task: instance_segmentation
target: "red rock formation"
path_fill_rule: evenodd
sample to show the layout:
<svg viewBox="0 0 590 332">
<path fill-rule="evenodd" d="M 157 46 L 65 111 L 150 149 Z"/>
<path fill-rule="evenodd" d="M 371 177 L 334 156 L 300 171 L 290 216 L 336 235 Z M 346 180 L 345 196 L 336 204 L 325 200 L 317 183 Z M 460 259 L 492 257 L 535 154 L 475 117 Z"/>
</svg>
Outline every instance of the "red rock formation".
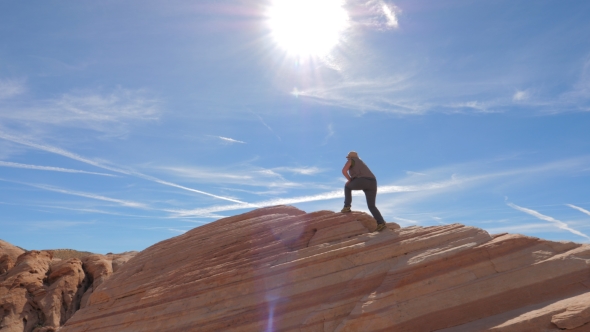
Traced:
<svg viewBox="0 0 590 332">
<path fill-rule="evenodd" d="M 376 225 L 372 218 L 362 213 L 343 214 L 323 211 L 308 214 L 291 207 L 274 207 L 252 211 L 238 216 L 222 219 L 157 244 L 143 251 L 95 289 L 88 299 L 88 305 L 74 314 L 59 332 L 122 331 L 488 331 L 590 331 L 590 246 L 567 242 L 551 242 L 525 236 L 504 234 L 495 237 L 480 229 L 457 224 L 441 226 L 400 228 L 392 223 L 382 233 L 372 233 Z"/>
<path fill-rule="evenodd" d="M 80 303 L 85 290 L 89 296 L 93 289 L 91 279 L 96 283 L 95 272 L 101 268 L 103 262 L 109 265 L 109 271 L 100 275 L 102 281 L 112 274 L 111 261 L 117 261 L 118 266 L 133 256 L 133 252 L 120 255 L 96 255 L 101 262 L 85 261 L 84 266 L 87 271 L 85 274 L 82 261 L 76 258 L 66 260 L 54 259 L 51 251 L 30 251 L 25 253 L 20 249 L 1 241 L 0 246 L 0 257 L 7 257 L 13 263 L 7 266 L 6 271 L 0 271 L 0 330 L 8 332 L 50 332 L 55 331 L 69 319 L 80 307 Z M 85 278 L 88 273 L 91 278 Z"/>
<path fill-rule="evenodd" d="M 90 296 L 96 288 L 112 275 L 116 270 L 124 264 L 131 258 L 138 253 L 134 251 L 115 255 L 111 254 L 103 255 L 91 255 L 87 256 L 83 259 L 85 270 L 89 279 L 89 286 L 80 302 L 80 308 L 84 308 L 86 305 Z"/>
<path fill-rule="evenodd" d="M 19 256 L 25 252 L 21 249 L 7 242 L 0 240 L 0 275 L 5 273 L 14 266 L 14 264 Z"/>
</svg>

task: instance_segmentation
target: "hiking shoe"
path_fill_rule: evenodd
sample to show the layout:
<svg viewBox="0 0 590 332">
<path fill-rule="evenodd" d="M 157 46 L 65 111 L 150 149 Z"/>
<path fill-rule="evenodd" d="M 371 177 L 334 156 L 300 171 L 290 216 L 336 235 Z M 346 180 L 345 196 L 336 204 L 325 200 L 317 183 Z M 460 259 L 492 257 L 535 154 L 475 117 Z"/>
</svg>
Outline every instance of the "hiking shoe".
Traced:
<svg viewBox="0 0 590 332">
<path fill-rule="evenodd" d="M 351 207 L 348 207 L 346 206 L 342 208 L 341 213 L 346 213 L 351 212 Z"/>
<path fill-rule="evenodd" d="M 385 224 L 386 223 L 381 223 L 383 224 L 378 224 L 376 230 L 374 231 L 379 232 L 380 232 L 387 228 Z"/>
</svg>

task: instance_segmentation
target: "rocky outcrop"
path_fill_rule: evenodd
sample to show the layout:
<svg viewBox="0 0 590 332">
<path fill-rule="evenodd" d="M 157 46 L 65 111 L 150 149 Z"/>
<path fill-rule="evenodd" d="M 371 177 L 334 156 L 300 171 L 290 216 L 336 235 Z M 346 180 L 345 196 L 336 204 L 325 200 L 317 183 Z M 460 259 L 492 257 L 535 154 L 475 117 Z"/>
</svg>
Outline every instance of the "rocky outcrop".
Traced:
<svg viewBox="0 0 590 332">
<path fill-rule="evenodd" d="M 21 249 L 7 242 L 0 240 L 0 275 L 5 273 L 13 267 L 18 257 L 25 252 Z"/>
<path fill-rule="evenodd" d="M 102 268 L 103 263 L 109 266 L 108 271 L 99 273 L 102 282 L 112 274 L 112 262 L 116 261 L 119 267 L 135 254 L 129 253 L 118 255 L 92 255 L 99 257 L 100 263 L 91 259 L 85 259 L 84 263 L 80 259 L 74 258 L 64 260 L 53 258 L 53 251 L 30 251 L 26 252 L 4 242 L 0 242 L 0 257 L 8 257 L 12 262 L 5 271 L 0 271 L 0 331 L 13 332 L 45 332 L 56 331 L 80 308 L 82 299 L 84 295 L 90 296 L 96 279 L 94 273 Z"/>
<path fill-rule="evenodd" d="M 590 246 L 567 242 L 552 242 L 519 235 L 504 234 L 493 236 L 480 229 L 457 224 L 429 227 L 400 228 L 392 222 L 382 233 L 372 233 L 376 226 L 372 218 L 362 213 L 345 214 L 323 211 L 308 214 L 292 207 L 281 206 L 256 210 L 201 226 L 182 235 L 159 243 L 143 251 L 95 288 L 85 307 L 68 320 L 59 332 L 122 331 L 518 331 L 590 331 Z M 96 270 L 99 279 L 105 269 Z"/>
<path fill-rule="evenodd" d="M 88 278 L 88 282 L 89 286 L 80 302 L 80 308 L 84 308 L 86 305 L 90 296 L 98 286 L 106 280 L 124 264 L 130 259 L 135 256 L 138 252 L 134 251 L 115 255 L 111 254 L 103 255 L 99 255 L 95 254 L 84 257 L 83 261 Z"/>
</svg>

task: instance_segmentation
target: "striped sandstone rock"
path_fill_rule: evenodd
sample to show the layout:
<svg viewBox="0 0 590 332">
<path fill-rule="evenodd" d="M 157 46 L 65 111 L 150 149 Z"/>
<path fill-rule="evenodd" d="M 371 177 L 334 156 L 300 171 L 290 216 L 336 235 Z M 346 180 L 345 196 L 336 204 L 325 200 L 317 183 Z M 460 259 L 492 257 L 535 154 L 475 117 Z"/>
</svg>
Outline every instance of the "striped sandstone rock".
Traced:
<svg viewBox="0 0 590 332">
<path fill-rule="evenodd" d="M 476 331 L 590 331 L 590 246 L 569 242 L 551 242 L 525 236 L 507 234 L 492 236 L 483 230 L 458 224 L 441 226 L 400 228 L 391 222 L 382 233 L 372 233 L 376 226 L 374 219 L 363 213 L 344 214 L 322 211 L 308 214 L 293 207 L 280 206 L 256 210 L 240 215 L 219 220 L 157 244 L 141 252 L 95 289 L 84 308 L 75 313 L 59 332 L 156 331 Z"/>
</svg>

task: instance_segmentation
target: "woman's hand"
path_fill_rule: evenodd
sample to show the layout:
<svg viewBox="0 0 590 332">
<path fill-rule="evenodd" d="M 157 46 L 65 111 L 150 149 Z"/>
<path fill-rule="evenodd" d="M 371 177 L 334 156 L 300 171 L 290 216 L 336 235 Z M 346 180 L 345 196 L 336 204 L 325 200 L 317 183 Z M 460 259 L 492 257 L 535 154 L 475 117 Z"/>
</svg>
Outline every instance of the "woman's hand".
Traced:
<svg viewBox="0 0 590 332">
<path fill-rule="evenodd" d="M 347 180 L 347 185 L 350 182 L 351 178 L 349 174 L 348 173 L 349 168 L 350 170 L 351 163 L 350 158 L 344 166 L 342 170 L 342 174 L 344 175 Z"/>
</svg>

